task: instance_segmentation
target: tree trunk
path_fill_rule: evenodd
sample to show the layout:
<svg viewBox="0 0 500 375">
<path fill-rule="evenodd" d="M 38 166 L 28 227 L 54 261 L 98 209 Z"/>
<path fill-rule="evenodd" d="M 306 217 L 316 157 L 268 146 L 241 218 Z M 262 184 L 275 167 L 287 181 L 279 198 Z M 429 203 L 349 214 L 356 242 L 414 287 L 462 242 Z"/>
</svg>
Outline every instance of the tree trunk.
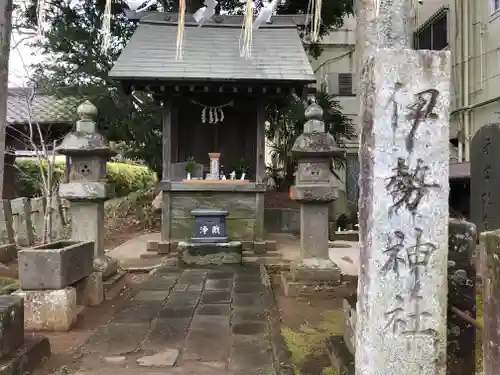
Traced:
<svg viewBox="0 0 500 375">
<path fill-rule="evenodd" d="M 7 122 L 7 108 L 8 86 L 8 66 L 10 51 L 10 44 L 12 24 L 12 0 L 0 0 L 0 198 L 3 198 L 4 173 L 5 147 L 5 137 Z"/>
</svg>

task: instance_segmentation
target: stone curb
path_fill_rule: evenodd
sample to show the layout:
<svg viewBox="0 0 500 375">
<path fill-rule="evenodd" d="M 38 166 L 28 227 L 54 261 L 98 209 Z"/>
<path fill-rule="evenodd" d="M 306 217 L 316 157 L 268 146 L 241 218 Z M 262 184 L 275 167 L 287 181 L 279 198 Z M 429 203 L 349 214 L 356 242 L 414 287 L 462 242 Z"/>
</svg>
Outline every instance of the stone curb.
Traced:
<svg viewBox="0 0 500 375">
<path fill-rule="evenodd" d="M 349 351 L 342 337 L 340 336 L 331 336 L 326 339 L 326 346 L 328 354 L 331 364 L 336 370 L 338 374 L 347 375 L 355 375 L 354 357 Z"/>
<path fill-rule="evenodd" d="M 35 369 L 40 367 L 45 360 L 50 357 L 51 351 L 49 340 L 43 336 L 28 334 L 24 334 L 24 343 L 18 350 L 7 356 L 9 358 L 7 359 L 0 360 L 0 375 L 20 375 L 31 374 Z"/>
<path fill-rule="evenodd" d="M 291 359 L 291 354 L 287 347 L 284 339 L 281 333 L 281 318 L 278 307 L 275 300 L 269 276 L 265 267 L 262 265 L 260 266 L 261 280 L 265 287 L 265 291 L 263 294 L 264 301 L 267 308 L 267 314 L 270 325 L 270 331 L 275 368 L 278 375 L 294 375 Z"/>
</svg>

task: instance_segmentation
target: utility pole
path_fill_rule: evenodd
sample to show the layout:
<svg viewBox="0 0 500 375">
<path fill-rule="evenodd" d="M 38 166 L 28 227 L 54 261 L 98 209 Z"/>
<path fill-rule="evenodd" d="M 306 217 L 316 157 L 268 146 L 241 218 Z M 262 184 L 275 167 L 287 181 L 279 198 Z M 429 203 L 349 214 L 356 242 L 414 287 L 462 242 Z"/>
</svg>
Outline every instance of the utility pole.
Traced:
<svg viewBox="0 0 500 375">
<path fill-rule="evenodd" d="M 10 43 L 12 27 L 12 20 L 13 0 L 0 0 L 0 199 L 3 199 L 4 175 L 4 171 L 5 167 L 4 163 L 5 157 L 5 144 L 7 121 L 7 109 L 8 87 L 9 60 L 10 52 Z"/>
</svg>

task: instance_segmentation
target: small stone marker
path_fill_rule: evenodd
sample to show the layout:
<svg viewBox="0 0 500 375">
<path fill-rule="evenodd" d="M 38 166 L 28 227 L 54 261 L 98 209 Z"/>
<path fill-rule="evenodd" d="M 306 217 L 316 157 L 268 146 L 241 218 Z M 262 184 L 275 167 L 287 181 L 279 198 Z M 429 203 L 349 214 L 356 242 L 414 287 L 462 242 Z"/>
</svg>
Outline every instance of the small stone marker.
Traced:
<svg viewBox="0 0 500 375">
<path fill-rule="evenodd" d="M 356 331 L 356 373 L 361 375 L 444 375 L 446 371 L 446 288 L 448 239 L 449 105 L 450 75 L 450 52 L 420 51 L 399 48 L 370 50 L 364 61 L 361 96 L 363 118 L 360 157 L 361 178 L 359 223 L 361 244 Z M 381 17 L 397 17 L 402 16 L 381 8 Z M 396 1 L 380 5 L 385 8 L 402 4 Z"/>
<path fill-rule="evenodd" d="M 0 202 L 0 243 L 5 244 L 12 244 L 15 242 L 15 238 L 14 233 L 12 221 L 12 213 L 10 201 L 3 198 Z"/>
<path fill-rule="evenodd" d="M 226 217 L 228 216 L 229 212 L 225 210 L 194 210 L 190 212 L 195 218 L 195 233 L 191 240 L 193 242 L 217 243 L 222 242 L 228 242 L 228 238 L 226 235 Z"/>
<path fill-rule="evenodd" d="M 470 205 L 471 221 L 476 225 L 478 233 L 489 230 L 500 229 L 500 211 L 498 208 L 500 204 L 500 171 L 498 167 L 498 162 L 500 159 L 500 124 L 487 124 L 479 129 L 472 139 L 471 146 L 471 154 L 470 169 L 471 173 L 470 182 Z"/>
<path fill-rule="evenodd" d="M 38 240 L 43 240 L 44 225 L 44 221 L 45 197 L 36 197 L 31 199 L 31 220 L 33 225 L 35 238 Z"/>
<path fill-rule="evenodd" d="M 15 235 L 16 244 L 23 247 L 32 245 L 34 242 L 34 237 L 33 228 L 31 220 L 31 204 L 30 199 L 23 197 L 11 200 L 12 220 L 12 224 Z"/>
</svg>

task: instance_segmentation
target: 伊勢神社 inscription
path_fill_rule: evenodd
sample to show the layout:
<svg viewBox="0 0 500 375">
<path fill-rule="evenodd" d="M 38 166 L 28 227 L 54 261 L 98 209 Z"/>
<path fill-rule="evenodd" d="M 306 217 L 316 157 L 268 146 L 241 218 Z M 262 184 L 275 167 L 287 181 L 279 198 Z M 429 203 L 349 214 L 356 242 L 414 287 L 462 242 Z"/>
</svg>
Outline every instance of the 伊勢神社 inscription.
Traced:
<svg viewBox="0 0 500 375">
<path fill-rule="evenodd" d="M 387 247 L 383 252 L 389 257 L 381 269 L 382 274 L 386 276 L 389 271 L 395 272 L 396 279 L 400 280 L 404 266 L 410 278 L 401 281 L 409 285 L 407 298 L 400 294 L 395 296 L 395 305 L 386 311 L 385 316 L 389 319 L 385 329 L 390 328 L 394 334 L 413 337 L 417 335 L 430 337 L 434 340 L 438 340 L 438 334 L 436 330 L 425 325 L 426 319 L 432 318 L 432 313 L 422 309 L 421 304 L 423 297 L 421 293 L 421 276 L 425 271 L 433 254 L 439 247 L 432 242 L 424 240 L 424 230 L 418 226 L 414 226 L 412 235 L 407 235 L 403 227 L 389 235 Z M 385 187 L 392 199 L 393 205 L 388 209 L 389 221 L 394 213 L 398 215 L 402 209 L 406 209 L 412 216 L 414 225 L 420 204 L 428 194 L 430 189 L 441 187 L 438 183 L 428 181 L 427 176 L 430 168 L 422 158 L 417 158 L 414 167 L 410 167 L 411 155 L 414 149 L 416 133 L 420 125 L 426 121 L 438 119 L 434 112 L 439 91 L 432 89 L 417 92 L 411 102 L 405 108 L 410 111 L 405 116 L 411 127 L 405 138 L 406 157 L 397 157 L 397 166 L 392 169 L 393 175 L 388 178 L 388 182 Z M 395 92 L 391 97 L 393 114 L 391 118 L 393 131 L 398 129 L 400 118 L 399 104 L 396 99 L 396 94 L 403 95 L 405 86 L 399 82 L 395 86 Z"/>
</svg>

